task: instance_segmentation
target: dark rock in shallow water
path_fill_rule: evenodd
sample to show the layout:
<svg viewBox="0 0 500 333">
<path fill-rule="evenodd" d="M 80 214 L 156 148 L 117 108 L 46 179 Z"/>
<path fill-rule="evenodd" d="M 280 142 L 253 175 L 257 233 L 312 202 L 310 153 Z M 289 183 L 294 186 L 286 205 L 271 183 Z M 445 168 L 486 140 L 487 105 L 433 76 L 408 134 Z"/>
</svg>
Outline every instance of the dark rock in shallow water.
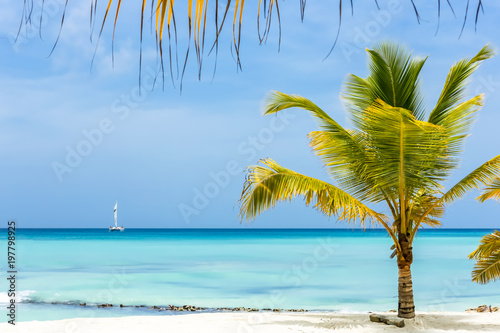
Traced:
<svg viewBox="0 0 500 333">
<path fill-rule="evenodd" d="M 245 311 L 245 308 L 243 307 L 236 307 L 231 310 L 233 311 Z"/>
<path fill-rule="evenodd" d="M 196 307 L 191 305 L 184 305 L 182 308 L 186 311 L 196 311 Z"/>
<path fill-rule="evenodd" d="M 113 305 L 111 304 L 106 303 L 104 304 L 99 304 L 98 307 L 99 308 L 113 307 Z"/>
<path fill-rule="evenodd" d="M 81 306 L 86 306 L 86 303 L 80 303 L 82 304 L 78 304 Z"/>
<path fill-rule="evenodd" d="M 375 322 L 379 322 L 384 323 L 388 325 L 393 325 L 399 327 L 403 327 L 405 326 L 404 321 L 403 319 L 397 318 L 388 318 L 387 316 L 375 314 L 371 314 L 370 317 L 370 321 Z"/>
<path fill-rule="evenodd" d="M 238 311 L 253 312 L 257 312 L 261 311 L 259 308 L 251 308 L 239 307 L 229 308 L 231 307 L 211 308 L 199 307 L 192 305 L 184 305 L 180 306 L 170 305 L 164 307 L 153 305 L 155 306 L 137 305 L 126 305 L 120 304 L 115 306 L 122 308 L 127 307 L 143 308 L 147 307 L 151 310 L 168 311 L 177 311 L 182 312 L 187 311 L 191 312 L 210 309 L 208 310 L 223 311 Z M 282 311 L 291 312 L 307 312 L 307 310 L 301 309 L 287 309 L 285 310 L 281 309 L 277 309 L 265 308 L 261 310 L 263 311 L 282 312 Z M 113 304 L 104 303 L 96 305 L 99 308 L 104 308 L 113 307 Z M 86 303 L 81 303 L 80 306 L 86 306 Z"/>
<path fill-rule="evenodd" d="M 489 311 L 489 307 L 486 305 L 482 305 L 477 308 L 477 312 L 492 312 L 490 311 Z"/>
<path fill-rule="evenodd" d="M 282 311 L 291 312 L 307 312 L 307 310 L 301 309 L 287 309 Z"/>
<path fill-rule="evenodd" d="M 470 308 L 465 311 L 468 312 L 477 312 L 481 313 L 486 312 L 498 312 L 500 308 L 496 307 L 488 306 L 486 304 L 482 304 L 484 305 L 481 305 L 476 308 Z"/>
<path fill-rule="evenodd" d="M 207 308 L 201 307 L 197 307 L 192 305 L 188 305 L 178 306 L 170 305 L 166 308 L 161 308 L 161 309 L 173 311 L 191 311 L 204 310 Z"/>
</svg>

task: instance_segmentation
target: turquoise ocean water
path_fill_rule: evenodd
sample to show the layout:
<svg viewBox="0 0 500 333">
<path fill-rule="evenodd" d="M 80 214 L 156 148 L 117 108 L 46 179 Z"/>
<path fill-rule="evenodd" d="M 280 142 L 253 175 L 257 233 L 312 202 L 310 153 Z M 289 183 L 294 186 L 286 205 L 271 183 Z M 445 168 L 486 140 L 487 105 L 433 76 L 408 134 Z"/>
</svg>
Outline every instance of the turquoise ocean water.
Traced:
<svg viewBox="0 0 500 333">
<path fill-rule="evenodd" d="M 105 229 L 18 229 L 16 247 L 18 321 L 45 320 L 79 317 L 173 314 L 140 308 L 114 308 L 98 309 L 93 306 L 81 307 L 79 303 L 98 304 L 162 306 L 189 304 L 204 307 L 304 308 L 310 310 L 329 310 L 350 312 L 381 311 L 397 308 L 397 269 L 395 259 L 389 259 L 391 241 L 384 230 L 296 229 L 128 229 L 122 233 L 110 233 Z M 417 311 L 460 311 L 483 304 L 500 305 L 500 290 L 498 282 L 482 286 L 469 281 L 473 262 L 467 259 L 467 255 L 474 250 L 482 236 L 493 230 L 459 229 L 421 230 L 414 244 L 414 262 L 412 269 Z M 0 229 L 0 272 L 0 313 L 4 321 L 8 299 L 6 229 Z"/>
</svg>

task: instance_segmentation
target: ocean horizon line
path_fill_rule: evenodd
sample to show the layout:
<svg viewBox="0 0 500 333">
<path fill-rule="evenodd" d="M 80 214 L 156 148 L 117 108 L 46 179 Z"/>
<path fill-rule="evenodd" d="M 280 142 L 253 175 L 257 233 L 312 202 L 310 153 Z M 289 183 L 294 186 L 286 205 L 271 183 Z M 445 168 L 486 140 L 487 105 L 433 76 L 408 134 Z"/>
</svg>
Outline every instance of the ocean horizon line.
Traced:
<svg viewBox="0 0 500 333">
<path fill-rule="evenodd" d="M 367 231 L 371 230 L 378 231 L 386 231 L 386 229 L 377 227 L 377 228 L 370 227 L 336 228 L 319 227 L 309 228 L 279 228 L 273 227 L 265 228 L 240 228 L 236 227 L 230 228 L 209 227 L 205 228 L 178 228 L 164 227 L 166 228 L 153 227 L 143 228 L 129 227 L 125 230 L 197 230 L 270 230 L 339 230 L 345 231 L 354 230 L 362 230 Z M 107 227 L 36 227 L 16 227 L 17 230 L 106 230 L 109 228 Z M 421 231 L 453 230 L 468 230 L 472 231 L 474 230 L 478 231 L 483 230 L 495 230 L 498 228 L 456 228 L 450 227 L 448 228 L 422 228 L 418 230 Z M 0 228 L 0 230 L 7 230 L 7 228 Z"/>
</svg>

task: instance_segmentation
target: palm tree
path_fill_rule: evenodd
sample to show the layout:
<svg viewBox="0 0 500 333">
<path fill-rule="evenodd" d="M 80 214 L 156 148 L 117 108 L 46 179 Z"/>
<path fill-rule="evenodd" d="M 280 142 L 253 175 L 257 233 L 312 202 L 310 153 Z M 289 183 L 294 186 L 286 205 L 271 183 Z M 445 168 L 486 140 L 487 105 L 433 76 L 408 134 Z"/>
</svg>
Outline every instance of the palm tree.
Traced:
<svg viewBox="0 0 500 333">
<path fill-rule="evenodd" d="M 472 274 L 472 281 L 483 284 L 500 279 L 500 231 L 495 230 L 493 233 L 483 236 L 477 249 L 469 255 L 469 259 L 474 259 L 476 262 Z M 483 189 L 483 193 L 477 198 L 481 203 L 488 199 L 500 199 L 500 178 L 496 178 L 485 188 Z"/>
<path fill-rule="evenodd" d="M 434 227 L 441 225 L 439 218 L 443 216 L 445 205 L 464 196 L 467 191 L 483 185 L 500 174 L 500 154 L 484 163 L 445 192 L 442 184 L 457 166 L 463 143 L 475 114 L 482 105 L 482 94 L 465 101 L 465 88 L 468 79 L 482 61 L 493 56 L 493 51 L 487 44 L 472 59 L 462 59 L 451 67 L 438 102 L 430 112 L 425 111 L 419 82 L 420 72 L 427 58 L 413 57 L 404 47 L 384 41 L 368 51 L 370 74 L 366 79 L 351 74 L 345 82 L 342 99 L 355 129 L 345 129 L 313 102 L 303 97 L 276 92 L 271 94 L 265 108 L 265 115 L 296 107 L 309 111 L 319 123 L 319 130 L 309 133 L 310 145 L 315 153 L 320 157 L 333 181 L 332 183 L 306 176 L 281 166 L 272 159 L 261 160 L 263 165 L 250 166 L 240 199 L 240 219 L 252 220 L 265 210 L 274 207 L 278 201 L 287 201 L 302 195 L 306 205 L 311 205 L 329 217 L 333 216 L 348 223 L 359 221 L 363 227 L 368 223 L 384 227 L 394 243 L 393 248 L 399 270 L 398 285 L 399 300 L 398 317 L 413 318 L 415 314 L 411 272 L 413 239 L 422 225 Z M 385 203 L 388 209 L 389 217 L 367 205 Z"/>
<path fill-rule="evenodd" d="M 159 52 L 161 61 L 161 70 L 165 69 L 163 60 L 164 52 L 169 54 L 169 61 L 168 65 L 173 79 L 172 54 L 172 45 L 177 45 L 177 35 L 176 12 L 183 10 L 187 13 L 187 28 L 189 41 L 184 61 L 182 73 L 184 73 L 189 55 L 192 40 L 200 77 L 204 52 L 206 30 L 213 21 L 214 40 L 206 43 L 209 47 L 217 53 L 220 34 L 225 23 L 232 24 L 232 46 L 235 56 L 237 65 L 241 68 L 240 55 L 240 48 L 243 13 L 247 7 L 244 0 L 234 0 L 218 1 L 200 0 L 178 1 L 174 6 L 174 0 L 144 0 L 134 2 L 141 19 L 140 28 L 141 60 L 144 24 L 149 20 L 154 22 L 156 47 Z M 110 19 L 113 24 L 113 41 L 117 25 L 121 16 L 120 12 L 122 8 L 122 0 L 111 0 L 100 2 L 96 0 L 90 0 L 90 16 L 91 40 L 96 24 L 99 38 L 101 37 L 105 24 Z M 265 43 L 269 35 L 274 17 L 278 22 L 279 28 L 278 34 L 281 41 L 281 26 L 279 0 L 260 0 L 250 2 L 257 13 L 257 31 L 260 44 Z M 45 0 L 23 0 L 23 12 L 18 34 L 23 26 L 30 25 L 36 20 L 39 27 L 42 27 Z M 484 12 L 482 0 L 475 0 L 469 10 L 469 0 L 467 1 L 460 36 L 463 31 L 470 11 L 474 14 L 476 26 L 480 12 Z M 346 1 L 338 0 L 337 4 L 338 12 L 338 29 L 336 38 L 330 51 L 334 48 L 340 33 L 341 23 L 346 11 Z M 299 7 L 301 18 L 303 21 L 306 7 L 306 0 L 300 0 Z M 421 19 L 418 6 L 411 0 L 417 22 L 420 23 Z M 441 1 L 437 0 L 436 7 L 438 22 L 438 29 L 441 12 Z M 60 27 L 63 28 L 68 1 L 65 1 Z M 354 6 L 355 1 L 351 0 L 347 11 L 354 15 Z M 456 14 L 449 0 L 446 0 L 451 13 Z M 380 9 L 378 0 L 373 0 L 373 6 Z M 35 2 L 40 6 L 42 10 L 34 9 Z M 41 13 L 40 17 L 32 17 L 33 13 Z M 165 35 L 168 40 L 167 45 L 163 44 Z M 53 51 L 59 40 L 59 36 L 54 45 Z M 132 6 L 131 2 L 123 5 Z M 101 13 L 102 8 L 102 21 L 99 17 Z"/>
</svg>

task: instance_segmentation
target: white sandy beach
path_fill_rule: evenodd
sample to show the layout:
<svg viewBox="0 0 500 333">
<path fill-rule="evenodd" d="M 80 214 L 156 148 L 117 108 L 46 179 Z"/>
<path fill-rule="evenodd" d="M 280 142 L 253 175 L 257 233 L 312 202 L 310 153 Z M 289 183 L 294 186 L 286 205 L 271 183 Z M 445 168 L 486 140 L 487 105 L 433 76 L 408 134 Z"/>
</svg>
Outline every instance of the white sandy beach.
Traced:
<svg viewBox="0 0 500 333">
<path fill-rule="evenodd" d="M 0 332 L 5 333 L 15 332 L 44 333 L 86 333 L 135 332 L 151 333 L 162 332 L 247 333 L 252 333 L 329 332 L 334 331 L 338 333 L 347 332 L 436 332 L 500 332 L 500 313 L 418 313 L 416 318 L 412 320 L 405 320 L 405 328 L 399 328 L 386 324 L 370 322 L 368 314 L 310 313 L 260 313 L 207 313 L 180 315 L 150 316 L 141 316 L 114 318 L 82 318 L 52 321 L 35 321 L 18 323 L 14 326 L 6 323 L 0 324 Z M 386 313 L 386 315 L 396 318 L 394 313 Z"/>
</svg>

